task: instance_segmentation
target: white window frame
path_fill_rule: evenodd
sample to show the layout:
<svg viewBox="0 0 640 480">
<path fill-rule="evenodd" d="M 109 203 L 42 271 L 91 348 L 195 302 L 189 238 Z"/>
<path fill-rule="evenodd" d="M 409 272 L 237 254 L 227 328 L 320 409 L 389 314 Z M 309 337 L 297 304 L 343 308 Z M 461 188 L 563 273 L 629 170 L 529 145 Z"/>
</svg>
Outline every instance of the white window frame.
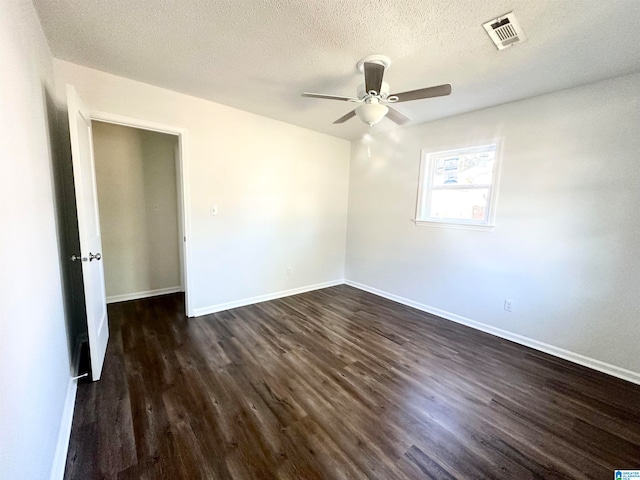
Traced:
<svg viewBox="0 0 640 480">
<path fill-rule="evenodd" d="M 420 171 L 416 207 L 416 216 L 414 221 L 416 225 L 425 226 L 463 229 L 490 232 L 495 230 L 496 209 L 502 154 L 501 148 L 502 142 L 500 138 L 480 142 L 472 146 L 449 148 L 437 151 L 428 151 L 422 148 L 421 155 Z M 482 151 L 495 144 L 495 161 L 492 182 L 489 188 L 489 198 L 487 204 L 487 211 L 486 220 L 449 219 L 429 216 L 435 159 L 444 156 L 468 153 L 476 151 Z M 479 187 L 466 186 L 458 188 L 468 190 L 475 188 L 488 188 L 485 186 Z"/>
</svg>

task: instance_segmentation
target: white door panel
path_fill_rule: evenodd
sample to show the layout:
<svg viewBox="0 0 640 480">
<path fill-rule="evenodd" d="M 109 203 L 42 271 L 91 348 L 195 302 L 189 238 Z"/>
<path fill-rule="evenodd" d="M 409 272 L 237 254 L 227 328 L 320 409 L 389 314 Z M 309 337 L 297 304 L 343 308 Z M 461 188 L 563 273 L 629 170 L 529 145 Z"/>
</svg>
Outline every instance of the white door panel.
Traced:
<svg viewBox="0 0 640 480">
<path fill-rule="evenodd" d="M 67 98 L 74 181 L 81 251 L 78 259 L 81 263 L 83 277 L 92 377 L 94 381 L 100 378 L 109 336 L 103 264 L 100 257 L 102 251 L 92 139 L 91 116 L 72 85 L 67 85 Z"/>
</svg>

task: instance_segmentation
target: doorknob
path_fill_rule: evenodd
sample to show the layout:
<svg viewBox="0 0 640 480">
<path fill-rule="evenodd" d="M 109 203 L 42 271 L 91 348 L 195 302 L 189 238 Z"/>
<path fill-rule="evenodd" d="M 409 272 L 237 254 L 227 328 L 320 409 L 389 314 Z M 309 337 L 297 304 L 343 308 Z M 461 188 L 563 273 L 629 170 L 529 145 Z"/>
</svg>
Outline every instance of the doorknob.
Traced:
<svg viewBox="0 0 640 480">
<path fill-rule="evenodd" d="M 89 261 L 93 261 L 94 259 L 98 261 L 101 260 L 101 253 L 96 253 L 95 255 L 90 252 L 89 257 Z"/>
</svg>

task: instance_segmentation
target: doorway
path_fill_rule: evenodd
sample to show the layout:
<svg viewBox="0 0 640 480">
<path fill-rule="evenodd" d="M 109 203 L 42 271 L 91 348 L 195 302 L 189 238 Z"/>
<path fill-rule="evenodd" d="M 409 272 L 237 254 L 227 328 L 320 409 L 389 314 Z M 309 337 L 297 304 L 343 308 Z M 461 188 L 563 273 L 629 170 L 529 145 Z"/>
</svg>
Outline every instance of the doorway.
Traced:
<svg viewBox="0 0 640 480">
<path fill-rule="evenodd" d="M 186 315 L 191 316 L 188 286 L 186 233 L 187 229 L 185 167 L 185 134 L 183 130 L 98 112 L 91 112 L 95 173 L 103 247 L 107 303 L 112 303 L 184 291 Z"/>
</svg>

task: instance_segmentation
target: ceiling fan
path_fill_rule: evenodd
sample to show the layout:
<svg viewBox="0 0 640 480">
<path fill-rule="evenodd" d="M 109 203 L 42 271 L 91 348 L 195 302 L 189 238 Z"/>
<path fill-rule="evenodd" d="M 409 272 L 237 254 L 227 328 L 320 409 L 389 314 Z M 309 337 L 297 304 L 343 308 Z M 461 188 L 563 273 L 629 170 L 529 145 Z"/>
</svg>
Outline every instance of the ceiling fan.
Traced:
<svg viewBox="0 0 640 480">
<path fill-rule="evenodd" d="M 357 115 L 363 122 L 371 126 L 379 122 L 386 116 L 395 123 L 402 125 L 410 121 L 410 118 L 390 106 L 390 104 L 449 95 L 451 91 L 451 84 L 446 84 L 393 94 L 389 95 L 389 85 L 383 81 L 385 70 L 389 68 L 391 62 L 388 57 L 381 55 L 369 55 L 357 63 L 358 70 L 364 74 L 364 84 L 359 85 L 356 98 L 306 92 L 301 95 L 306 97 L 346 101 L 360 104 L 361 105 L 332 123 L 337 124 L 343 123 Z"/>
</svg>

